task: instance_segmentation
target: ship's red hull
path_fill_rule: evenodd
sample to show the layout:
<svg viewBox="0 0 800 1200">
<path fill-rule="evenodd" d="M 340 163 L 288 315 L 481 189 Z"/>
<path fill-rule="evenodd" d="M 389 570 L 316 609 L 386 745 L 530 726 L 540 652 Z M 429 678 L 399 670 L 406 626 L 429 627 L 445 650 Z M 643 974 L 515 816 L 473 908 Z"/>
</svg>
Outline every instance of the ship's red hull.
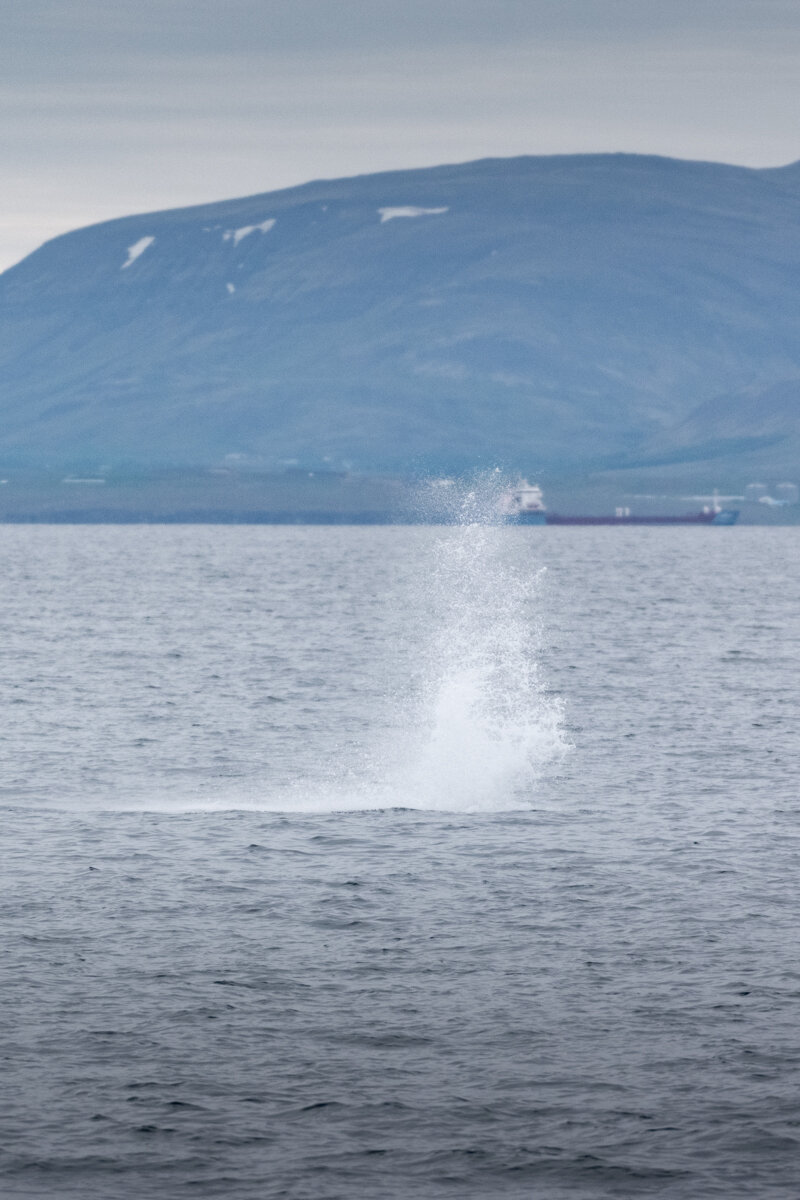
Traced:
<svg viewBox="0 0 800 1200">
<path fill-rule="evenodd" d="M 555 513 L 545 513 L 545 525 L 568 525 L 587 526 L 610 525 L 673 525 L 720 524 L 729 525 L 735 523 L 738 513 L 730 510 L 719 512 L 710 511 L 680 515 L 657 516 L 635 515 L 572 516 Z"/>
</svg>

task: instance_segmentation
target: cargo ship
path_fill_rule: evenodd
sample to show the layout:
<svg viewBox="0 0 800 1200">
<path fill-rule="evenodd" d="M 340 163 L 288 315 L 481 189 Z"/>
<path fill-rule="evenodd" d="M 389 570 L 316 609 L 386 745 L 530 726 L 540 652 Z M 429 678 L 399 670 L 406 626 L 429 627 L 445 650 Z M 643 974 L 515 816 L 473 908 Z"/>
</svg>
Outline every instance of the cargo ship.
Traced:
<svg viewBox="0 0 800 1200">
<path fill-rule="evenodd" d="M 570 515 L 547 511 L 540 486 L 522 480 L 506 493 L 502 506 L 505 519 L 511 523 L 525 525 L 567 525 L 586 526 L 619 525 L 627 526 L 640 525 L 666 526 L 677 525 L 705 525 L 730 526 L 736 523 L 739 515 L 738 510 L 722 508 L 715 496 L 713 503 L 696 512 L 670 515 L 645 515 L 635 514 L 627 507 L 617 507 L 612 515 Z"/>
</svg>

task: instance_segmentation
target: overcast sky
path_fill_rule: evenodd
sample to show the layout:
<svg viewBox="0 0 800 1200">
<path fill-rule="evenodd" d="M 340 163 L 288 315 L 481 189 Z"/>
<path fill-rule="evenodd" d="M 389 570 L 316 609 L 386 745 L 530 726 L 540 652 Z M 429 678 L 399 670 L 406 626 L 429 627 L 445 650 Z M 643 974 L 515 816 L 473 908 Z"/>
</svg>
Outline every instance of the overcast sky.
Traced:
<svg viewBox="0 0 800 1200">
<path fill-rule="evenodd" d="M 756 165 L 778 165 L 800 158 L 800 0 L 0 0 L 0 270 L 58 232 L 111 217 L 270 190 L 305 180 L 501 155 L 625 150 Z"/>
</svg>

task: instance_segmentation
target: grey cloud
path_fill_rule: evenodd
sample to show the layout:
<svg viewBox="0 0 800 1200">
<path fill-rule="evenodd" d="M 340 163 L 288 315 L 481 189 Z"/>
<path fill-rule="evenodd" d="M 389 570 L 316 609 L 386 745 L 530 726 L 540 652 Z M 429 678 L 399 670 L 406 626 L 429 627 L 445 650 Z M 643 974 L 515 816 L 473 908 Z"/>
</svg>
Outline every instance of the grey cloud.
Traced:
<svg viewBox="0 0 800 1200">
<path fill-rule="evenodd" d="M 769 165 L 800 158 L 797 75 L 800 56 L 800 13 L 794 0 L 661 0 L 259 0 L 141 0 L 135 5 L 109 0 L 30 0 L 24 5 L 6 5 L 0 49 L 0 178 L 5 210 L 0 216 L 0 267 L 59 230 L 115 215 L 263 191 L 313 178 L 508 154 L 630 150 Z"/>
<path fill-rule="evenodd" d="M 28 0 L 23 6 L 6 2 L 9 12 L 3 17 L 4 41 L 12 59 L 93 54 L 133 55 L 159 53 L 181 56 L 209 51 L 281 54 L 300 51 L 361 49 L 383 50 L 463 44 L 495 45 L 531 38 L 611 39 L 712 34 L 719 38 L 767 32 L 771 36 L 797 29 L 798 13 L 795 0 L 625 0 L 341 0 L 139 0 L 135 5 L 119 0 Z"/>
</svg>

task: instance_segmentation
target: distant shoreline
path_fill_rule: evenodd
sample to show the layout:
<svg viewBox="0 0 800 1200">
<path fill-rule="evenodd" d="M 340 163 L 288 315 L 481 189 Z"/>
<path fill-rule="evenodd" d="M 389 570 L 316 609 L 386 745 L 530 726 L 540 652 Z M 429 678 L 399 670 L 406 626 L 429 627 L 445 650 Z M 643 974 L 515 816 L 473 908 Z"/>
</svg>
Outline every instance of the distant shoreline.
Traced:
<svg viewBox="0 0 800 1200">
<path fill-rule="evenodd" d="M 149 525 L 184 525 L 310 527 L 378 527 L 447 526 L 459 524 L 454 520 L 424 516 L 402 516 L 385 513 L 267 512 L 245 512 L 239 513 L 208 511 L 199 511 L 152 514 L 137 512 L 126 513 L 92 510 L 41 513 L 0 514 L 0 526 L 41 525 L 116 525 L 120 526 Z M 771 521 L 755 521 L 740 517 L 738 527 L 781 528 L 800 526 L 800 512 Z M 617 528 L 651 528 L 659 529 L 712 528 L 709 524 L 676 523 L 609 526 Z M 606 528 L 606 525 L 567 525 L 538 525 L 536 528 Z M 531 528 L 510 524 L 507 528 Z"/>
<path fill-rule="evenodd" d="M 356 475 L 319 471 L 300 471 L 277 474 L 196 469 L 127 473 L 109 471 L 104 475 L 80 471 L 64 477 L 63 471 L 37 471 L 8 468 L 2 473 L 6 486 L 0 487 L 0 524 L 117 524 L 182 524 L 308 526 L 404 526 L 453 524 L 460 512 L 452 507 L 450 485 L 458 484 L 459 476 L 419 478 Z M 711 500 L 711 489 L 720 484 L 723 505 L 738 509 L 740 525 L 800 525 L 800 505 L 770 506 L 739 499 L 747 479 L 710 471 L 682 480 L 591 476 L 561 476 L 541 472 L 548 511 L 570 516 L 604 517 L 623 504 L 637 516 L 654 517 L 695 513 Z M 646 485 L 648 494 L 634 495 Z"/>
</svg>

